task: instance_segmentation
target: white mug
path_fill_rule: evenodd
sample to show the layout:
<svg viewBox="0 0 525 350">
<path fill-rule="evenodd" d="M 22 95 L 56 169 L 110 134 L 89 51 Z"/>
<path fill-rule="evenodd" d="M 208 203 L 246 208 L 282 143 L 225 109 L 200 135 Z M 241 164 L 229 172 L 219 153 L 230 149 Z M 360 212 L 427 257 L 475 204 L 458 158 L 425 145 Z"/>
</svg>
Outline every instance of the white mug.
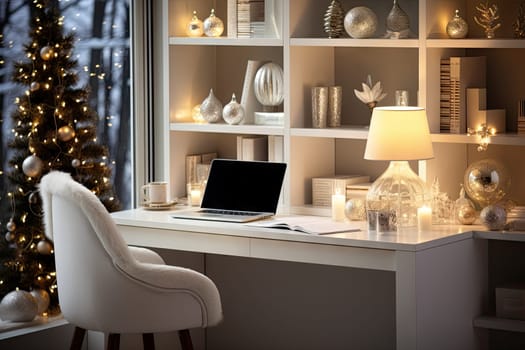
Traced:
<svg viewBox="0 0 525 350">
<path fill-rule="evenodd" d="M 143 203 L 151 203 L 160 204 L 167 203 L 168 199 L 168 186 L 167 182 L 151 182 L 147 184 L 142 186 L 142 191 Z"/>
</svg>

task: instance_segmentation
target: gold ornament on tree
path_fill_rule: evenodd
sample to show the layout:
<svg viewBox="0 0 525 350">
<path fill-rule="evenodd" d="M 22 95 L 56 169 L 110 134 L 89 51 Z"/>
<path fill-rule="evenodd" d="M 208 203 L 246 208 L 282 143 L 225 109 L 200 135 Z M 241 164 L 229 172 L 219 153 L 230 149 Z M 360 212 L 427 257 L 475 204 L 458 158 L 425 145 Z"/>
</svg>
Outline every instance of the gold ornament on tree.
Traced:
<svg viewBox="0 0 525 350">
<path fill-rule="evenodd" d="M 344 21 L 345 13 L 343 8 L 339 0 L 332 0 L 325 13 L 324 20 L 324 31 L 328 34 L 328 38 L 339 38 L 344 30 Z"/>
<path fill-rule="evenodd" d="M 64 141 L 62 142 L 67 142 L 74 138 L 75 136 L 75 132 L 73 128 L 71 126 L 67 125 L 65 126 L 63 126 L 58 129 L 58 136 L 59 140 Z"/>
<path fill-rule="evenodd" d="M 45 46 L 41 48 L 40 52 L 40 56 L 43 60 L 47 61 L 49 60 L 53 57 L 54 53 L 54 51 L 52 47 L 48 46 Z"/>
<path fill-rule="evenodd" d="M 501 27 L 501 23 L 497 22 L 500 17 L 498 13 L 498 6 L 495 4 L 489 5 L 488 0 L 484 3 L 480 3 L 476 8 L 479 13 L 479 17 L 477 16 L 474 17 L 474 21 L 483 28 L 485 32 L 486 38 L 491 39 L 495 37 L 495 31 Z"/>
</svg>

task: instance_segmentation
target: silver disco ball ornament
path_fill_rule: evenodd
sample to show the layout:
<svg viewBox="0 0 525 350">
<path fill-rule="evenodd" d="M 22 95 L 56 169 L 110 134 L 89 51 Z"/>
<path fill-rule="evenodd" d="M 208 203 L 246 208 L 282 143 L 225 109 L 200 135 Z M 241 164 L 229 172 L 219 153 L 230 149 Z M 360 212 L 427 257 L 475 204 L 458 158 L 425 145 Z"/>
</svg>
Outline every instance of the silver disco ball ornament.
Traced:
<svg viewBox="0 0 525 350">
<path fill-rule="evenodd" d="M 347 33 L 353 38 L 359 39 L 372 37 L 375 33 L 377 29 L 378 24 L 378 20 L 376 15 L 370 8 L 363 6 L 359 6 L 353 8 L 349 11 L 347 13 L 344 20 L 344 26 Z"/>
<path fill-rule="evenodd" d="M 480 214 L 480 219 L 483 225 L 487 227 L 490 230 L 502 230 L 506 224 L 507 216 L 506 212 L 504 208 L 498 205 L 489 205 L 482 210 Z"/>
<path fill-rule="evenodd" d="M 32 321 L 38 313 L 38 304 L 34 297 L 28 292 L 21 290 L 17 290 L 7 293 L 0 303 L 0 319 L 4 321 L 19 322 L 25 322 Z"/>
<path fill-rule="evenodd" d="M 498 162 L 492 159 L 485 159 L 472 163 L 466 170 L 464 176 L 464 187 L 468 196 L 482 207 L 486 207 L 499 201 L 508 193 L 510 186 L 511 180 L 507 173 L 505 167 Z"/>
</svg>

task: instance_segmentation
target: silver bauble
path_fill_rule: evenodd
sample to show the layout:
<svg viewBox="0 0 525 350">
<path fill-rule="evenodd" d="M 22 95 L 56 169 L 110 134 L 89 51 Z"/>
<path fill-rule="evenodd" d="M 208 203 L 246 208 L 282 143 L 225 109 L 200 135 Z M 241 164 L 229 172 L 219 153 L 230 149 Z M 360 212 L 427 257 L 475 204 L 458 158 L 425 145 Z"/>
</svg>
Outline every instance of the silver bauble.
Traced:
<svg viewBox="0 0 525 350">
<path fill-rule="evenodd" d="M 239 104 L 236 100 L 235 94 L 233 94 L 231 100 L 223 109 L 222 115 L 224 120 L 231 125 L 239 124 L 244 120 L 245 116 L 245 112 L 243 106 Z"/>
<path fill-rule="evenodd" d="M 362 221 L 366 220 L 366 209 L 365 200 L 363 199 L 351 199 L 346 202 L 345 207 L 345 216 L 350 220 Z"/>
<path fill-rule="evenodd" d="M 6 294 L 0 303 L 0 318 L 5 321 L 16 322 L 28 322 L 34 319 L 38 312 L 38 307 L 37 302 L 33 296 L 28 292 L 21 290 L 16 290 Z"/>
<path fill-rule="evenodd" d="M 47 255 L 51 255 L 52 253 L 53 248 L 51 243 L 47 240 L 40 240 L 37 244 L 37 250 L 40 254 Z"/>
<path fill-rule="evenodd" d="M 499 201 L 507 194 L 510 187 L 510 179 L 504 166 L 495 160 L 489 159 L 485 159 L 473 163 L 467 167 L 464 176 L 464 187 L 467 194 L 471 199 L 483 207 L 493 204 Z"/>
<path fill-rule="evenodd" d="M 502 230 L 506 223 L 507 216 L 506 212 L 504 208 L 498 205 L 489 205 L 482 210 L 480 214 L 480 218 L 483 225 L 487 227 L 490 230 Z"/>
<path fill-rule="evenodd" d="M 206 98 L 201 104 L 200 109 L 201 114 L 204 120 L 210 123 L 215 123 L 222 119 L 222 111 L 223 107 L 221 103 L 215 96 L 211 88 L 209 94 Z"/>
<path fill-rule="evenodd" d="M 72 167 L 77 168 L 81 165 L 81 161 L 78 159 L 73 159 L 71 162 Z"/>
<path fill-rule="evenodd" d="M 220 18 L 215 15 L 214 9 L 212 9 L 209 17 L 204 20 L 203 25 L 204 34 L 207 36 L 212 37 L 217 37 L 221 36 L 224 30 L 224 26 L 223 22 Z"/>
<path fill-rule="evenodd" d="M 43 289 L 35 289 L 30 292 L 30 293 L 34 298 L 37 304 L 37 313 L 40 314 L 44 313 L 48 309 L 50 302 L 50 297 L 47 291 Z"/>
<path fill-rule="evenodd" d="M 32 82 L 30 85 L 30 91 L 34 92 L 38 90 L 40 88 L 40 84 L 37 82 Z"/>
<path fill-rule="evenodd" d="M 375 33 L 377 29 L 378 21 L 376 14 L 369 8 L 364 6 L 359 6 L 351 9 L 346 15 L 344 21 L 344 26 L 347 33 L 353 38 L 361 39 L 362 38 L 368 38 L 372 37 Z"/>
<path fill-rule="evenodd" d="M 9 232 L 13 232 L 16 228 L 16 224 L 13 219 L 14 218 L 10 218 L 10 219 L 6 225 L 6 227 Z"/>
<path fill-rule="evenodd" d="M 268 62 L 261 66 L 257 71 L 254 80 L 254 92 L 257 100 L 262 104 L 265 111 L 271 111 L 282 103 L 284 99 L 284 74 L 281 66 L 273 62 Z"/>
<path fill-rule="evenodd" d="M 13 232 L 7 232 L 4 237 L 5 237 L 5 240 L 10 243 L 14 242 L 16 238 L 16 234 Z"/>
<path fill-rule="evenodd" d="M 468 33 L 468 24 L 459 14 L 459 10 L 456 10 L 454 16 L 448 23 L 446 29 L 448 36 L 453 39 L 461 39 L 466 37 Z"/>
<path fill-rule="evenodd" d="M 26 176 L 33 177 L 38 177 L 41 173 L 43 168 L 43 164 L 42 160 L 38 157 L 34 155 L 31 155 L 24 160 L 22 164 L 22 168 L 23 172 Z"/>
<path fill-rule="evenodd" d="M 64 141 L 62 142 L 67 142 L 74 138 L 75 136 L 75 132 L 73 128 L 71 126 L 67 125 L 65 126 L 63 126 L 58 129 L 58 136 L 59 140 Z"/>
<path fill-rule="evenodd" d="M 409 29 L 409 18 L 405 11 L 401 8 L 396 0 L 394 0 L 392 8 L 387 17 L 386 22 L 386 27 L 388 31 L 393 32 L 401 32 L 405 31 Z"/>
</svg>

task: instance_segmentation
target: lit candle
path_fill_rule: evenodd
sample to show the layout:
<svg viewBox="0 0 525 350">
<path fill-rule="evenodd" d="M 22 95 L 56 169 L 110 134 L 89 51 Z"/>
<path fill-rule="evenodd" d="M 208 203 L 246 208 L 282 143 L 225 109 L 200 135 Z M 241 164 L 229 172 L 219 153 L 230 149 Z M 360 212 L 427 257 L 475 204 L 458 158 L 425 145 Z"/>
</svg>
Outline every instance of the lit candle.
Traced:
<svg viewBox="0 0 525 350">
<path fill-rule="evenodd" d="M 425 231 L 427 231 L 431 229 L 432 221 L 432 209 L 429 207 L 425 205 L 425 206 L 418 208 L 417 212 L 418 224 L 418 229 L 420 232 Z"/>
<path fill-rule="evenodd" d="M 199 189 L 191 189 L 190 194 L 190 198 L 191 204 L 192 206 L 196 206 L 200 205 L 201 197 L 201 190 Z"/>
<path fill-rule="evenodd" d="M 333 194 L 332 197 L 332 219 L 335 221 L 343 221 L 345 216 L 344 207 L 345 209 L 345 195 L 339 194 Z"/>
</svg>

